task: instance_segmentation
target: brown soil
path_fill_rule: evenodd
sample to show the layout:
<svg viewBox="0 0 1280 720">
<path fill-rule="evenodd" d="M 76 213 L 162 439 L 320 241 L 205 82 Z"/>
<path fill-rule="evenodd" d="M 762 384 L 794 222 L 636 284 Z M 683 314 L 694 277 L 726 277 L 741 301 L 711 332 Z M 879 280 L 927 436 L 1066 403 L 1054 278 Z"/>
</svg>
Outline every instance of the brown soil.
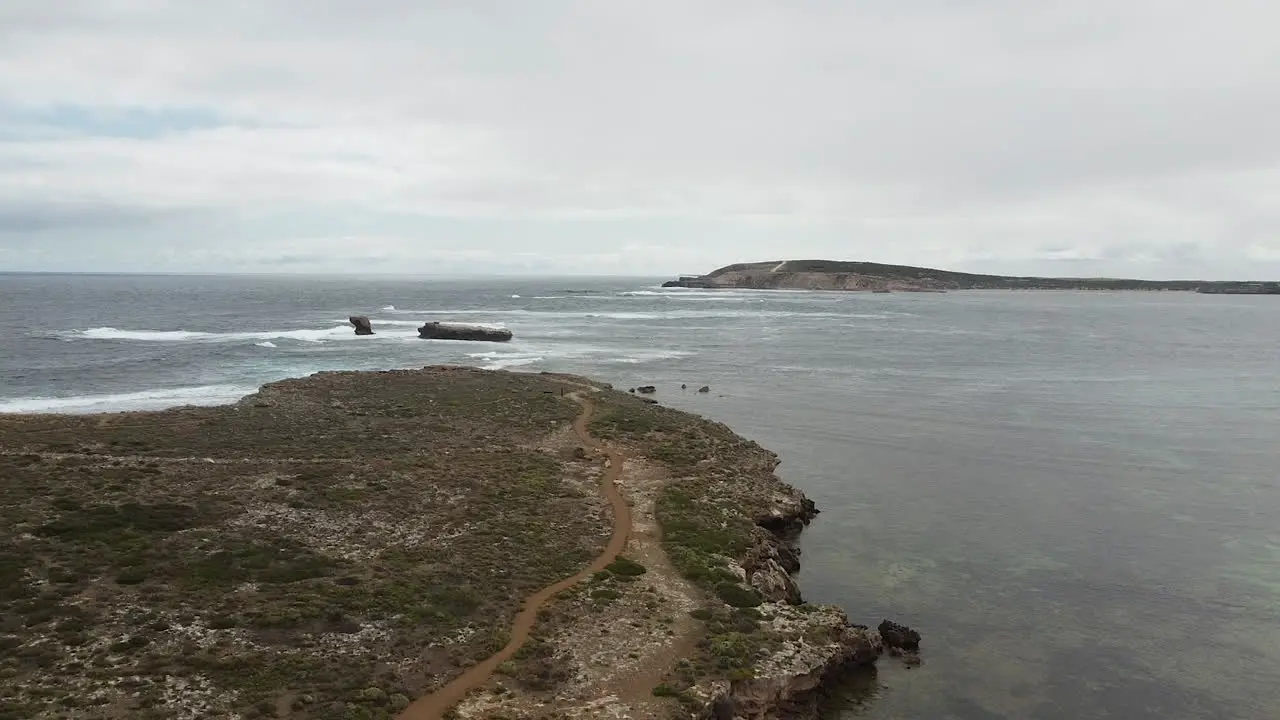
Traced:
<svg viewBox="0 0 1280 720">
<path fill-rule="evenodd" d="M 573 429 L 583 444 L 604 454 L 607 459 L 606 469 L 600 483 L 600 491 L 613 508 L 614 518 L 612 535 L 604 551 L 577 574 L 544 588 L 527 598 L 512 624 L 509 641 L 501 650 L 485 659 L 439 690 L 416 700 L 398 716 L 402 720 L 439 720 L 471 691 L 484 685 L 502 663 L 512 658 L 528 639 L 540 608 L 554 596 L 601 571 L 615 559 L 625 546 L 631 526 L 630 509 L 615 485 L 622 471 L 625 458 L 619 451 L 609 448 L 591 436 L 587 428 L 595 405 L 579 392 L 570 396 L 583 407 L 573 424 Z"/>
</svg>

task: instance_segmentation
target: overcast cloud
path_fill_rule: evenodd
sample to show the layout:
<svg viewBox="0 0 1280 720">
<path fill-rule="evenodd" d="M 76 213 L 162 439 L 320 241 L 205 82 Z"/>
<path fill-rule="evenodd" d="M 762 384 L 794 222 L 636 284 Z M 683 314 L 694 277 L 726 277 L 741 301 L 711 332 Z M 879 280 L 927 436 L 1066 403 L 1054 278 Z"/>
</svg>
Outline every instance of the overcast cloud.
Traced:
<svg viewBox="0 0 1280 720">
<path fill-rule="evenodd" d="M 236 0 L 208 3 L 144 0 L 4 0 L 0 5 L 0 270 L 490 272 L 656 275 L 708 270 L 728 262 L 803 257 L 861 259 L 986 271 L 1076 275 L 1280 279 L 1280 6 L 1268 0 L 1083 0 L 1054 4 L 1002 0 L 724 1 Z"/>
</svg>

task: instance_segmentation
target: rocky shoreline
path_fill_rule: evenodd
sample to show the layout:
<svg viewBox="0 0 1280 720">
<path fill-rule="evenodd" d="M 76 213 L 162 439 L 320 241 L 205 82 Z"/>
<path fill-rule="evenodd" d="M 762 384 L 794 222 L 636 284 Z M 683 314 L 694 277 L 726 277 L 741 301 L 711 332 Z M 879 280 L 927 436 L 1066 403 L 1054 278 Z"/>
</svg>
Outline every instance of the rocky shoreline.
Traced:
<svg viewBox="0 0 1280 720">
<path fill-rule="evenodd" d="M 828 683 L 855 669 L 875 663 L 885 649 L 879 631 L 850 622 L 845 612 L 837 606 L 806 603 L 795 578 L 801 563 L 797 542 L 801 533 L 818 514 L 818 507 L 799 490 L 774 474 L 780 460 L 776 454 L 738 436 L 724 424 L 646 404 L 643 410 L 645 427 L 660 426 L 663 444 L 636 438 L 627 444 L 667 460 L 675 470 L 669 486 L 714 506 L 716 515 L 732 528 L 735 516 L 742 521 L 743 539 L 736 552 L 702 558 L 714 576 L 729 577 L 752 592 L 756 601 L 727 604 L 740 606 L 731 612 L 749 614 L 745 634 L 719 633 L 712 618 L 711 644 L 738 641 L 754 645 L 755 656 L 727 676 L 693 679 L 681 691 L 692 718 L 735 718 L 753 720 L 781 717 L 812 717 Z M 668 553 L 681 557 L 686 550 L 682 537 L 666 544 Z M 688 575 L 698 576 L 706 567 L 694 561 Z M 670 526 L 679 528 L 688 518 L 667 518 Z M 690 447 L 707 449 L 676 457 Z M 725 599 L 722 583 L 712 590 Z M 679 450 L 670 443 L 686 443 Z"/>
<path fill-rule="evenodd" d="M 885 648 L 879 632 L 850 622 L 845 612 L 835 605 L 817 605 L 804 602 L 794 575 L 801 567 L 796 543 L 802 531 L 818 513 L 816 506 L 802 492 L 775 477 L 777 488 L 769 512 L 754 519 L 756 526 L 763 530 L 741 566 L 731 566 L 766 600 L 759 608 L 765 630 L 780 639 L 780 645 L 756 662 L 751 678 L 713 681 L 699 691 L 706 703 L 702 717 L 753 720 L 782 717 L 815 717 L 818 696 L 824 691 L 826 683 L 850 670 L 875 663 Z"/>
</svg>

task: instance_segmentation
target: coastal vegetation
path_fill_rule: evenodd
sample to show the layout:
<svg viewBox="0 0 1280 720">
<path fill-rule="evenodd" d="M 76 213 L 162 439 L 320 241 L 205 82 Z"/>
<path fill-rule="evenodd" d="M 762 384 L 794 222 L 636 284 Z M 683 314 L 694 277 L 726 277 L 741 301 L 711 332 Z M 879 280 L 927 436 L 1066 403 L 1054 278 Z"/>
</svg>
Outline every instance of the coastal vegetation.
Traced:
<svg viewBox="0 0 1280 720">
<path fill-rule="evenodd" d="M 134 718 L 206 717 L 237 713 L 244 717 L 385 718 L 503 644 L 503 630 L 524 596 L 583 567 L 604 543 L 609 523 L 587 500 L 595 489 L 574 479 L 590 463 L 537 450 L 536 441 L 571 420 L 577 408 L 560 397 L 563 385 L 549 378 L 443 370 L 429 373 L 335 373 L 272 385 L 238 406 L 115 416 L 0 416 L 0 626 L 0 718 L 56 717 L 73 709 L 125 707 Z"/>
<path fill-rule="evenodd" d="M 537 717 L 536 708 L 553 701 L 588 718 L 597 697 L 622 695 L 638 717 L 690 717 L 729 697 L 729 683 L 774 683 L 767 697 L 790 698 L 788 682 L 850 659 L 873 661 L 879 647 L 834 607 L 799 605 L 794 553 L 772 530 L 807 523 L 813 504 L 773 475 L 777 456 L 714 423 L 576 377 L 429 367 L 419 371 L 325 373 L 266 386 L 234 406 L 88 416 L 0 416 L 0 719 L 77 717 L 196 718 L 226 716 L 328 720 L 438 717 L 422 705 L 476 666 L 490 666 L 444 715 L 451 717 Z M 553 585 L 563 589 L 536 608 L 532 629 L 511 624 L 527 600 Z M 605 548 L 621 527 L 631 535 L 620 553 Z"/>
</svg>

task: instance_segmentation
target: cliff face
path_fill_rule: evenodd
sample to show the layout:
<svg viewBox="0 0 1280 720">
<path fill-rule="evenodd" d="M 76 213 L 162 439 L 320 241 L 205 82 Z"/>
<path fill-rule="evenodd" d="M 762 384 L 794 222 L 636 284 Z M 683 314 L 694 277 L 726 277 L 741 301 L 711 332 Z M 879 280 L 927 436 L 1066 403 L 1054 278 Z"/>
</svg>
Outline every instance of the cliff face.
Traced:
<svg viewBox="0 0 1280 720">
<path fill-rule="evenodd" d="M 928 268 L 871 263 L 818 260 L 793 260 L 730 265 L 701 276 L 687 276 L 665 283 L 664 287 L 917 292 L 937 292 L 966 289 L 1033 289 L 1197 291 L 1205 293 L 1229 293 L 1272 294 L 1280 292 L 1280 286 L 1274 283 L 1209 282 L 1203 281 L 1154 281 L 1133 279 L 1024 277 L 974 274 Z"/>
</svg>

